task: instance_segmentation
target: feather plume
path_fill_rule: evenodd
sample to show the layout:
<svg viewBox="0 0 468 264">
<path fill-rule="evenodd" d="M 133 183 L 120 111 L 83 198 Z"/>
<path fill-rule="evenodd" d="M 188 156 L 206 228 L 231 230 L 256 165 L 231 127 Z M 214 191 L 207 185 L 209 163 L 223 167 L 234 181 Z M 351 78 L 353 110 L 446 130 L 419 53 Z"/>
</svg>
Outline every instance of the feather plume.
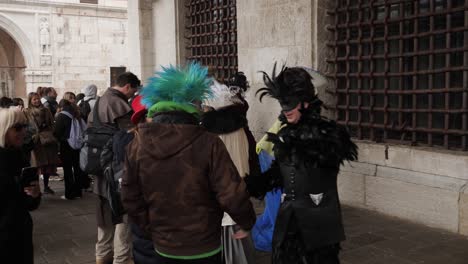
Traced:
<svg viewBox="0 0 468 264">
<path fill-rule="evenodd" d="M 276 75 L 276 69 L 277 65 L 275 62 L 271 76 L 261 70 L 265 87 L 257 90 L 256 95 L 260 95 L 258 100 L 262 101 L 263 97 L 268 96 L 278 100 L 281 104 L 289 102 L 293 98 L 298 99 L 293 101 L 302 101 L 307 102 L 312 100 L 316 97 L 314 86 L 312 82 L 312 78 L 308 72 L 302 68 L 296 67 L 288 68 L 283 65 L 278 75 Z"/>
<path fill-rule="evenodd" d="M 182 104 L 191 104 L 195 102 L 201 102 L 211 97 L 212 93 L 210 87 L 213 81 L 212 78 L 208 78 L 208 69 L 196 62 L 192 62 L 184 67 L 171 65 L 168 67 L 162 67 L 162 71 L 156 72 L 154 76 L 150 78 L 148 84 L 143 88 L 141 93 L 142 97 L 142 102 L 147 108 L 151 108 L 154 104 L 165 101 L 174 102 Z"/>
</svg>

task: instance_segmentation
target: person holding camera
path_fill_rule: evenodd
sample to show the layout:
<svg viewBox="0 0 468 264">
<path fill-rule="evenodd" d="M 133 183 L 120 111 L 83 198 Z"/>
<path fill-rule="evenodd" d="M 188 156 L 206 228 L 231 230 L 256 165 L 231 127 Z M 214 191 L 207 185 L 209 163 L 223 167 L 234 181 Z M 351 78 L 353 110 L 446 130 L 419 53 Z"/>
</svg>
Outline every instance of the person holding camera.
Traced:
<svg viewBox="0 0 468 264">
<path fill-rule="evenodd" d="M 27 168 L 28 162 L 22 150 L 23 140 L 25 136 L 27 124 L 27 120 L 23 112 L 11 108 L 9 109 L 0 109 L 0 204 L 0 262 L 5 263 L 9 263 L 28 264 L 33 263 L 33 245 L 32 236 L 33 224 L 29 211 L 36 209 L 40 205 L 41 195 L 36 169 L 32 168 Z"/>
</svg>

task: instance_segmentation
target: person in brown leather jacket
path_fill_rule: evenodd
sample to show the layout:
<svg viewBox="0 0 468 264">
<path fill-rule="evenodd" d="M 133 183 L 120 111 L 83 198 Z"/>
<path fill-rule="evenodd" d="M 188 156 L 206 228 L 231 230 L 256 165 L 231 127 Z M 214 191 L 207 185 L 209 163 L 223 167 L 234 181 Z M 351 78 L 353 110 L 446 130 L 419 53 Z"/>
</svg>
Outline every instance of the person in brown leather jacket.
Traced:
<svg viewBox="0 0 468 264">
<path fill-rule="evenodd" d="M 207 70 L 196 63 L 192 63 L 185 67 L 173 67 L 165 68 L 150 80 L 149 84 L 142 90 L 143 102 L 148 108 L 148 116 L 153 122 L 138 125 L 138 131 L 134 139 L 127 148 L 127 155 L 122 183 L 122 196 L 123 204 L 132 220 L 150 235 L 153 241 L 159 263 L 221 263 L 221 222 L 224 212 L 228 213 L 239 226 L 238 231 L 233 236 L 240 239 L 246 237 L 255 222 L 256 218 L 246 187 L 221 140 L 217 135 L 209 133 L 199 125 L 199 112 L 192 102 L 202 102 L 210 93 L 211 79 L 207 78 Z"/>
<path fill-rule="evenodd" d="M 127 221 L 126 216 L 120 217 L 114 217 L 111 210 L 107 193 L 107 189 L 108 183 L 104 175 L 94 175 L 95 179 L 93 191 L 98 197 L 97 204 L 97 212 L 96 217 L 98 229 L 98 239 L 96 245 L 96 264 L 102 264 L 107 263 L 113 260 L 113 264 L 126 264 L 133 263 L 131 255 L 131 235 Z M 88 118 L 88 126 L 91 127 L 95 125 L 94 112 L 101 122 L 115 128 L 121 131 L 126 131 L 134 127 L 131 121 L 131 117 L 133 112 L 128 100 L 133 97 L 140 87 L 140 81 L 136 75 L 130 72 L 126 72 L 119 75 L 114 86 L 106 90 L 94 105 L 93 111 Z"/>
</svg>

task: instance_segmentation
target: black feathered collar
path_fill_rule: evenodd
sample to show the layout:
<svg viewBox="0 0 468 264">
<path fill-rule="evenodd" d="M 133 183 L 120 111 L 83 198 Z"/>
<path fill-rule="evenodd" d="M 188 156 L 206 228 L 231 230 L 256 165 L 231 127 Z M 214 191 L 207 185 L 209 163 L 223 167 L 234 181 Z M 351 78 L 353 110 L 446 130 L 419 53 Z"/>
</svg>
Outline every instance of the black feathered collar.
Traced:
<svg viewBox="0 0 468 264">
<path fill-rule="evenodd" d="M 247 126 L 248 122 L 244 110 L 245 106 L 241 104 L 235 104 L 215 110 L 204 113 L 201 118 L 201 125 L 207 129 L 210 132 L 217 134 L 225 134 L 233 132 L 239 129 Z"/>
<path fill-rule="evenodd" d="M 352 142 L 346 127 L 338 124 L 334 121 L 325 118 L 320 115 L 316 107 L 310 107 L 301 111 L 302 115 L 300 121 L 296 124 L 286 124 L 286 126 L 279 130 L 277 134 L 268 133 L 268 140 L 274 144 L 273 150 L 275 154 L 275 158 L 279 161 L 297 164 L 304 162 L 309 166 L 320 168 L 338 168 L 345 160 L 352 161 L 357 160 L 357 146 Z"/>
</svg>

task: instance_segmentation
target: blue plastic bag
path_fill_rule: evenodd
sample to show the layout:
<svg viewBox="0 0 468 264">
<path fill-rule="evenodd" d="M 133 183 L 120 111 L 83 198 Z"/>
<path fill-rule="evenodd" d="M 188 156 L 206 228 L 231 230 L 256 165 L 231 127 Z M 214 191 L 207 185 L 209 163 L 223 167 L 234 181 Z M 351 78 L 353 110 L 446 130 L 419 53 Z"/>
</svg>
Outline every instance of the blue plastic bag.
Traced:
<svg viewBox="0 0 468 264">
<path fill-rule="evenodd" d="M 252 230 L 252 235 L 255 247 L 257 250 L 271 252 L 272 250 L 272 241 L 276 218 L 281 202 L 282 189 L 278 188 L 272 191 L 267 193 L 265 197 L 265 208 L 264 213 L 259 216 Z M 269 169 L 274 158 L 265 151 L 263 149 L 259 154 L 259 160 L 262 173 L 263 172 Z"/>
</svg>

